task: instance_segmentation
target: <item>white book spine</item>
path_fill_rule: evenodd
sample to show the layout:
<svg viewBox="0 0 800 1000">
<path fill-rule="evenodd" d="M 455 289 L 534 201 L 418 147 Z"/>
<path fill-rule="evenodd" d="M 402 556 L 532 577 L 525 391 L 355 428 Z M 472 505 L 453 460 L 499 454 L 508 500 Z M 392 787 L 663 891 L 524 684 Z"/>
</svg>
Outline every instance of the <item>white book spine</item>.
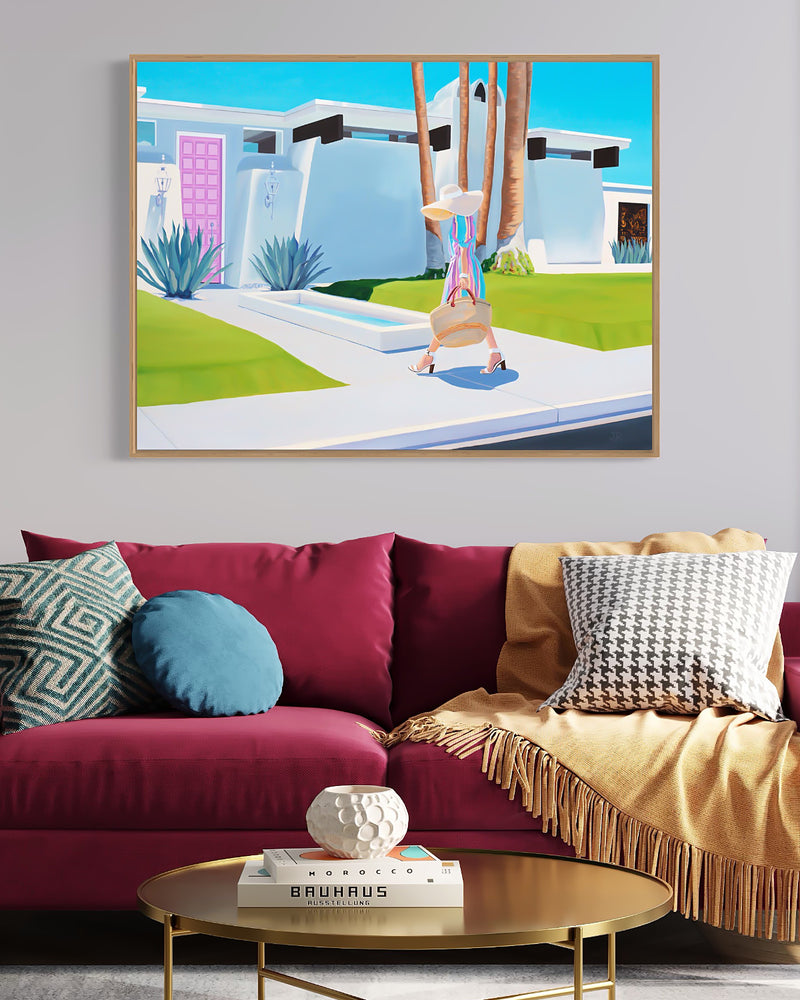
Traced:
<svg viewBox="0 0 800 1000">
<path fill-rule="evenodd" d="M 458 863 L 431 860 L 414 864 L 401 862 L 394 859 L 373 859 L 366 863 L 359 861 L 354 862 L 299 864 L 276 864 L 274 859 L 265 857 L 263 868 L 280 884 L 293 884 L 324 883 L 335 881 L 361 884 L 378 882 L 397 883 L 426 883 L 430 879 L 438 880 L 446 878 L 458 869 Z"/>
<path fill-rule="evenodd" d="M 261 868 L 260 862 L 247 862 L 238 883 L 237 902 L 240 907 L 349 908 L 402 907 L 461 907 L 463 903 L 463 886 L 460 874 L 451 880 L 422 884 L 359 883 L 355 884 L 328 883 L 308 885 L 278 883 L 270 876 L 257 874 Z"/>
</svg>

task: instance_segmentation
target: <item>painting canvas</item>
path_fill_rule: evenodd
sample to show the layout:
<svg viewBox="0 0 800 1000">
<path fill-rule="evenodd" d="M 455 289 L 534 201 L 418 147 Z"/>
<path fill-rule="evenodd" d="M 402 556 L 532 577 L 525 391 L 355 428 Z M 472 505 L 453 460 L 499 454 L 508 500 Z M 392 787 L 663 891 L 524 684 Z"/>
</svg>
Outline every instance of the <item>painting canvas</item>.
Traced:
<svg viewBox="0 0 800 1000">
<path fill-rule="evenodd" d="M 426 57 L 424 62 L 394 57 L 194 57 L 131 56 L 131 378 L 131 450 L 136 455 L 191 453 L 657 454 L 657 57 Z"/>
</svg>

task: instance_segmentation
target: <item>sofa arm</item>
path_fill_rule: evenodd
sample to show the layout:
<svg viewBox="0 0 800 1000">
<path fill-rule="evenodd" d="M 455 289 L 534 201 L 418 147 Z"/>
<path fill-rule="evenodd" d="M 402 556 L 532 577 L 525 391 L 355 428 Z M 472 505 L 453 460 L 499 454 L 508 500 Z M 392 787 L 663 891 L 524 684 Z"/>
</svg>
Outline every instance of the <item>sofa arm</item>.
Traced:
<svg viewBox="0 0 800 1000">
<path fill-rule="evenodd" d="M 786 657 L 784 663 L 784 695 L 782 703 L 785 714 L 800 725 L 800 657 Z"/>
</svg>

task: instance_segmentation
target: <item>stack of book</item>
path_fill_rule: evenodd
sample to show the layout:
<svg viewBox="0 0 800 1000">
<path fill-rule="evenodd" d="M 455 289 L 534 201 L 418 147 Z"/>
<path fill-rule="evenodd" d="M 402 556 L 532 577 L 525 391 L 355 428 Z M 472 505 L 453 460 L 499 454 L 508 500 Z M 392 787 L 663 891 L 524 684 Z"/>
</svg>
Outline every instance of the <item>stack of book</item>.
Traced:
<svg viewBox="0 0 800 1000">
<path fill-rule="evenodd" d="M 441 860 L 425 848 L 415 845 L 399 845 L 388 856 L 372 859 L 342 859 L 331 856 L 321 849 L 266 849 L 262 858 L 246 861 L 238 883 L 237 902 L 240 907 L 459 907 L 463 905 L 463 885 L 459 862 Z"/>
</svg>

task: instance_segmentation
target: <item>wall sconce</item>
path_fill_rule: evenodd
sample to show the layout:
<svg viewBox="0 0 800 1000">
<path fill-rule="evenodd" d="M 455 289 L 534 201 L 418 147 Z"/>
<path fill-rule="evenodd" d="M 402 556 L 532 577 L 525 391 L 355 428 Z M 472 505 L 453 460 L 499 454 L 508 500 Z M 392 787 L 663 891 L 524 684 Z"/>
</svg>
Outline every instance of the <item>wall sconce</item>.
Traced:
<svg viewBox="0 0 800 1000">
<path fill-rule="evenodd" d="M 156 205 L 163 206 L 166 194 L 170 187 L 171 183 L 171 179 L 168 175 L 165 163 L 165 155 L 162 153 L 162 163 L 155 179 L 157 192 L 156 197 Z"/>
<path fill-rule="evenodd" d="M 265 182 L 266 194 L 264 201 L 265 205 L 270 211 L 270 218 L 274 220 L 274 209 L 276 197 L 280 185 L 274 167 L 274 159 L 271 163 L 271 167 Z"/>
</svg>

